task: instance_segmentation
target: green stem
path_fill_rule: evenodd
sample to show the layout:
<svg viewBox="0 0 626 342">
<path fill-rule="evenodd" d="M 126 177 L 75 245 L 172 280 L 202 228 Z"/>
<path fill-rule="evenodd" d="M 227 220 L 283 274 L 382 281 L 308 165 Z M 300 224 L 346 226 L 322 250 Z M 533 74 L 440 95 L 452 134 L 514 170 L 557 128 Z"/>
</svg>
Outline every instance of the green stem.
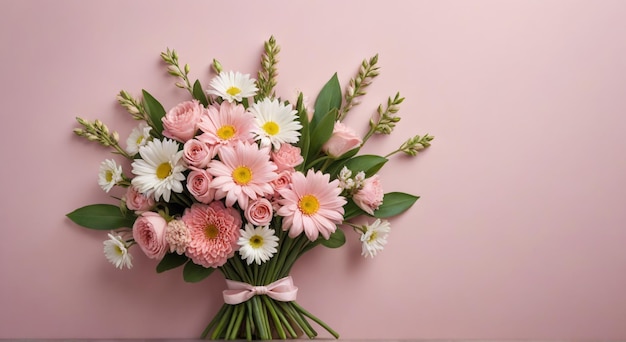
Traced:
<svg viewBox="0 0 626 342">
<path fill-rule="evenodd" d="M 317 335 L 315 331 L 309 326 L 303 318 L 293 307 L 288 304 L 293 302 L 281 302 L 279 303 L 288 316 L 298 324 L 298 325 L 310 339 L 311 339 Z"/>
<path fill-rule="evenodd" d="M 257 330 L 257 328 L 255 322 L 255 318 L 256 316 L 253 309 L 252 302 L 249 300 L 245 302 L 245 303 L 247 310 L 248 316 L 247 314 L 247 319 L 246 336 L 248 340 L 251 340 L 253 331 Z M 259 334 L 258 332 L 257 335 Z"/>
<path fill-rule="evenodd" d="M 273 301 L 267 296 L 265 295 L 261 296 L 261 297 L 265 303 L 265 305 L 273 319 L 274 325 L 278 334 L 281 339 L 286 339 L 286 335 L 284 330 L 283 330 L 281 322 L 273 306 L 271 301 Z"/>
<path fill-rule="evenodd" d="M 224 326 L 231 315 L 233 309 L 233 305 L 227 305 L 227 307 L 225 311 L 221 317 L 219 322 L 215 328 L 211 337 L 211 339 L 218 339 L 224 327 Z"/>
<path fill-rule="evenodd" d="M 370 126 L 370 128 L 369 130 L 363 138 L 362 140 L 361 147 L 365 145 L 365 144 L 369 139 L 375 132 L 375 126 Z"/>
<path fill-rule="evenodd" d="M 271 338 L 269 331 L 266 326 L 264 317 L 263 312 L 261 309 L 261 305 L 259 301 L 258 296 L 253 296 L 248 302 L 252 301 L 252 305 L 254 312 L 253 317 L 255 320 L 256 326 L 259 333 L 259 337 L 264 340 L 267 340 Z"/>
<path fill-rule="evenodd" d="M 233 313 L 230 316 L 228 325 L 225 332 L 224 337 L 225 339 L 229 339 L 230 334 L 231 335 L 236 319 L 239 315 L 239 313 L 241 310 L 241 306 L 239 305 L 234 305 Z"/>
<path fill-rule="evenodd" d="M 292 326 L 293 323 L 288 320 L 283 313 L 282 309 L 276 302 L 272 300 L 272 303 L 279 318 L 282 322 L 285 327 L 292 338 L 296 338 L 298 337 L 296 332 L 295 331 Z"/>
<path fill-rule="evenodd" d="M 210 331 L 218 322 L 226 309 L 227 305 L 228 304 L 223 304 L 220 309 L 211 321 L 207 326 L 201 335 L 201 338 L 206 338 L 206 337 Z"/>
<path fill-rule="evenodd" d="M 339 334 L 318 318 L 310 313 L 294 301 L 292 302 L 291 302 L 295 309 L 317 323 L 317 324 L 321 326 L 337 339 L 339 338 Z"/>
<path fill-rule="evenodd" d="M 231 332 L 230 336 L 227 336 L 227 338 L 233 340 L 237 339 L 238 335 L 238 333 L 240 330 L 243 319 L 245 315 L 246 309 L 244 305 L 242 304 L 237 305 L 241 307 L 241 309 L 236 320 L 233 331 Z"/>
<path fill-rule="evenodd" d="M 402 151 L 401 149 L 398 149 L 394 151 L 386 155 L 385 154 L 385 158 L 388 158 L 393 155 Z"/>
</svg>

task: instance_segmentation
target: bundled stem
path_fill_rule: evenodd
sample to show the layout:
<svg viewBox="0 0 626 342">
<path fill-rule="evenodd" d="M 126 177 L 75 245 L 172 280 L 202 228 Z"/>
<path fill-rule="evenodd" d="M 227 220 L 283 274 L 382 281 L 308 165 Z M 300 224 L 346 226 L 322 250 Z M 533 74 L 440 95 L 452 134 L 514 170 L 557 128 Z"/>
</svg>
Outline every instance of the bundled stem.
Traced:
<svg viewBox="0 0 626 342">
<path fill-rule="evenodd" d="M 248 340 L 257 339 L 268 340 L 274 338 L 286 339 L 291 338 L 297 338 L 301 332 L 312 338 L 318 335 L 307 320 L 311 319 L 338 339 L 338 334 L 325 323 L 304 309 L 294 301 L 280 302 L 266 295 L 256 295 L 247 301 L 234 305 L 224 304 L 213 319 L 207 326 L 202 336 L 204 338 L 210 335 L 210 339 L 223 339 L 230 340 L 244 338 Z M 305 252 L 309 250 L 312 243 L 303 235 L 293 239 L 288 237 L 288 233 L 278 228 L 276 234 L 283 242 L 272 259 L 261 265 L 245 265 L 243 260 L 237 255 L 229 259 L 225 265 L 219 268 L 227 279 L 243 282 L 258 286 L 267 285 L 288 275 L 296 260 Z M 280 227 L 280 219 L 274 219 L 273 227 Z"/>
</svg>

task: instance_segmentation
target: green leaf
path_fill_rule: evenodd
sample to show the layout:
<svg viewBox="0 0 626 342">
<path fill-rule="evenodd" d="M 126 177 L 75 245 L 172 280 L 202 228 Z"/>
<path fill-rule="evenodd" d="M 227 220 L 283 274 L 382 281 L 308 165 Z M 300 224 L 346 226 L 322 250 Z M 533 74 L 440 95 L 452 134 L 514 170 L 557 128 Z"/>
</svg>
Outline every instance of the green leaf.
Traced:
<svg viewBox="0 0 626 342">
<path fill-rule="evenodd" d="M 193 85 L 192 94 L 193 94 L 193 98 L 199 101 L 202 105 L 206 107 L 208 105 L 208 101 L 204 91 L 201 85 L 199 80 L 196 80 Z"/>
<path fill-rule="evenodd" d="M 320 92 L 316 100 L 314 108 L 314 113 L 313 117 L 311 121 L 313 127 L 317 126 L 317 125 L 321 118 L 333 109 L 339 110 L 341 106 L 342 101 L 342 97 L 341 90 L 337 76 L 336 72 L 331 78 L 324 86 Z"/>
<path fill-rule="evenodd" d="M 206 268 L 200 265 L 198 265 L 190 261 L 185 264 L 183 271 L 183 277 L 184 281 L 189 282 L 198 282 L 204 279 L 210 275 L 216 268 Z"/>
<path fill-rule="evenodd" d="M 302 126 L 300 131 L 301 135 L 298 142 L 298 146 L 301 150 L 301 154 L 303 157 L 303 163 L 299 166 L 298 170 L 303 172 L 308 158 L 308 153 L 310 141 L 310 136 L 308 115 L 304 106 L 303 101 L 303 93 L 299 93 L 296 105 L 296 109 L 298 113 L 298 117 L 299 121 Z"/>
<path fill-rule="evenodd" d="M 390 217 L 395 216 L 405 211 L 411 207 L 420 197 L 401 192 L 392 192 L 384 195 L 383 202 L 378 209 L 374 211 L 374 217 L 379 218 L 386 218 Z"/>
<path fill-rule="evenodd" d="M 164 257 L 159 263 L 156 268 L 157 273 L 161 273 L 166 271 L 180 266 L 186 263 L 190 259 L 184 255 L 180 255 L 176 253 L 167 253 Z"/>
<path fill-rule="evenodd" d="M 161 120 L 165 115 L 166 113 L 162 105 L 150 94 L 146 90 L 142 90 L 144 107 L 150 118 L 152 126 L 159 134 L 162 134 L 163 129 L 163 125 Z"/>
<path fill-rule="evenodd" d="M 310 140 L 310 144 L 308 156 L 314 158 L 320 151 L 323 145 L 332 135 L 337 115 L 337 109 L 332 108 L 326 115 L 324 115 L 321 119 L 318 124 L 313 130 L 311 136 L 314 138 Z"/>
<path fill-rule="evenodd" d="M 352 199 L 348 199 L 346 204 L 344 206 L 344 220 L 348 220 L 357 216 L 366 214 L 368 214 L 355 204 L 355 203 Z"/>
<path fill-rule="evenodd" d="M 129 228 L 133 226 L 136 216 L 131 212 L 122 213 L 122 212 L 118 206 L 107 204 L 95 204 L 79 208 L 66 215 L 69 218 L 75 223 L 81 226 L 92 229 L 101 230 L 110 230 L 125 227 Z"/>
<path fill-rule="evenodd" d="M 337 228 L 330 236 L 328 240 L 321 238 L 321 244 L 329 248 L 336 248 L 340 247 L 345 244 L 346 240 L 343 230 L 338 227 Z"/>
<path fill-rule="evenodd" d="M 365 172 L 366 179 L 372 176 L 378 172 L 389 159 L 376 155 L 361 155 L 350 159 L 346 161 L 343 165 L 339 165 L 339 169 L 335 171 L 338 174 L 341 169 L 344 165 L 352 171 L 352 177 L 356 176 L 357 173 L 361 171 Z"/>
</svg>

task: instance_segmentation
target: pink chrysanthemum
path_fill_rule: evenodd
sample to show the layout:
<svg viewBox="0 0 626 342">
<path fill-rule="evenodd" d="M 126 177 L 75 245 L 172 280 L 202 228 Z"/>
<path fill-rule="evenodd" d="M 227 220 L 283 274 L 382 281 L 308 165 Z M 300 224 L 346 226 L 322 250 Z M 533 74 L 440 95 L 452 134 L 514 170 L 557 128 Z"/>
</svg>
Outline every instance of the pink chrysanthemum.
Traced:
<svg viewBox="0 0 626 342">
<path fill-rule="evenodd" d="M 304 231 L 308 239 L 312 241 L 316 240 L 320 234 L 327 240 L 336 229 L 336 224 L 342 223 L 344 211 L 343 207 L 346 203 L 346 199 L 340 195 L 341 191 L 338 180 L 330 181 L 330 176 L 319 171 L 308 170 L 306 176 L 299 172 L 294 172 L 291 176 L 291 187 L 277 190 L 282 197 L 279 201 L 280 207 L 277 212 L 278 215 L 283 216 L 282 229 L 289 232 L 289 236 L 294 238 Z"/>
<path fill-rule="evenodd" d="M 204 133 L 197 137 L 197 139 L 211 146 L 230 145 L 235 142 L 240 141 L 252 141 L 253 137 L 251 132 L 254 127 L 254 116 L 250 113 L 240 104 L 233 104 L 225 101 L 219 105 L 208 107 L 208 115 L 204 116 L 198 125 L 199 129 Z"/>
<path fill-rule="evenodd" d="M 233 256 L 238 247 L 237 243 L 242 225 L 242 221 L 241 216 L 237 210 L 233 208 L 225 208 L 222 203 L 217 201 L 207 205 L 197 203 L 186 209 L 182 219 L 189 231 L 190 240 L 184 253 L 195 263 L 208 268 L 211 267 L 216 268 L 223 265 L 229 257 Z"/>
<path fill-rule="evenodd" d="M 219 160 L 212 160 L 208 166 L 208 172 L 214 176 L 210 186 L 216 189 L 215 199 L 219 199 L 226 198 L 226 205 L 230 207 L 237 202 L 243 211 L 248 207 L 249 199 L 255 200 L 257 197 L 272 194 L 273 190 L 271 182 L 277 178 L 276 165 L 270 161 L 270 152 L 269 147 L 265 148 L 260 148 L 255 144 L 251 144 L 240 142 L 233 146 L 223 146 L 218 152 Z"/>
</svg>

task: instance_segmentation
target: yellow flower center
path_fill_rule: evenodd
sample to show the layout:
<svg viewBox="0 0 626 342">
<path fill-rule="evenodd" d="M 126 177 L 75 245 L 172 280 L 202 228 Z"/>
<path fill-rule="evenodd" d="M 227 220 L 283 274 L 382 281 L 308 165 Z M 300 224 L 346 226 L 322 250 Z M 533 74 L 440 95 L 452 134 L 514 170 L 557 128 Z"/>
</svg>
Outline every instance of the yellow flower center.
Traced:
<svg viewBox="0 0 626 342">
<path fill-rule="evenodd" d="M 280 129 L 279 125 L 272 121 L 268 121 L 262 127 L 266 133 L 273 136 L 279 133 Z"/>
<path fill-rule="evenodd" d="M 218 137 L 224 140 L 228 140 L 234 136 L 236 132 L 235 128 L 231 125 L 224 125 L 217 130 L 217 133 Z"/>
<path fill-rule="evenodd" d="M 169 162 L 164 162 L 159 165 L 156 170 L 156 174 L 157 178 L 161 179 L 161 180 L 166 178 L 170 175 L 171 175 L 172 168 Z"/>
<path fill-rule="evenodd" d="M 262 236 L 258 235 L 255 235 L 250 238 L 249 243 L 251 247 L 256 249 L 261 247 L 263 246 L 263 242 L 264 240 Z"/>
<path fill-rule="evenodd" d="M 122 256 L 124 253 L 120 246 L 116 245 L 115 246 L 115 252 L 118 256 Z"/>
<path fill-rule="evenodd" d="M 372 233 L 369 237 L 367 241 L 369 243 L 371 243 L 376 240 L 377 236 L 377 232 L 372 232 Z"/>
<path fill-rule="evenodd" d="M 233 170 L 232 175 L 233 180 L 239 185 L 244 185 L 248 184 L 251 180 L 252 179 L 252 175 L 251 171 L 248 167 L 244 166 L 239 166 Z"/>
<path fill-rule="evenodd" d="M 239 87 L 231 86 L 226 91 L 226 93 L 232 96 L 236 96 L 237 94 L 241 93 L 241 89 L 237 88 Z"/>
<path fill-rule="evenodd" d="M 113 179 L 113 175 L 112 171 L 108 170 L 107 170 L 105 174 L 105 177 L 106 181 L 110 183 Z"/>
<path fill-rule="evenodd" d="M 140 145 L 144 138 L 141 134 L 137 139 L 136 142 L 137 145 Z"/>
<path fill-rule="evenodd" d="M 217 227 L 213 224 L 208 224 L 205 228 L 205 235 L 208 239 L 212 239 L 216 238 L 219 234 L 219 231 Z"/>
<path fill-rule="evenodd" d="M 303 214 L 308 215 L 312 215 L 316 213 L 319 209 L 320 205 L 318 200 L 315 196 L 311 195 L 305 195 L 300 199 L 298 203 L 298 207 Z"/>
</svg>

